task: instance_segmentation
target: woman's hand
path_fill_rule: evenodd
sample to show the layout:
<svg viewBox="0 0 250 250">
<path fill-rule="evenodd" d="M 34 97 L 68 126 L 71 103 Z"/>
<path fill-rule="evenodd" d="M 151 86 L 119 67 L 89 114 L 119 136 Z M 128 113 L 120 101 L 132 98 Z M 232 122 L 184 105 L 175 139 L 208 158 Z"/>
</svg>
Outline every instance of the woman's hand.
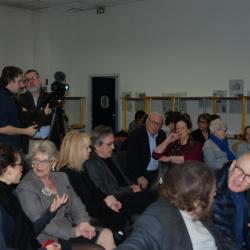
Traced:
<svg viewBox="0 0 250 250">
<path fill-rule="evenodd" d="M 82 236 L 86 238 L 91 239 L 96 235 L 95 229 L 96 228 L 92 226 L 87 222 L 83 222 L 79 224 L 75 227 L 75 231 L 76 237 L 78 237 Z"/>
<path fill-rule="evenodd" d="M 184 156 L 170 156 L 170 159 L 172 163 L 179 164 L 184 162 Z"/>
<path fill-rule="evenodd" d="M 109 195 L 107 196 L 106 196 L 104 200 L 107 206 L 110 207 L 113 202 L 117 201 L 115 197 L 113 195 Z"/>
<path fill-rule="evenodd" d="M 166 140 L 168 140 L 169 143 L 172 143 L 179 139 L 179 137 L 177 133 L 172 133 L 174 132 L 170 133 Z"/>
<path fill-rule="evenodd" d="M 68 199 L 69 198 L 67 194 L 64 193 L 61 197 L 58 195 L 56 195 L 56 196 L 53 200 L 50 206 L 50 212 L 54 212 L 59 208 L 66 203 L 67 203 Z"/>
<path fill-rule="evenodd" d="M 134 184 L 131 186 L 132 190 L 133 193 L 140 192 L 142 191 L 139 185 Z"/>
<path fill-rule="evenodd" d="M 61 245 L 59 243 L 53 242 L 53 243 L 45 247 L 47 250 L 61 250 Z"/>
<path fill-rule="evenodd" d="M 171 160 L 170 156 L 163 156 L 159 158 L 159 161 L 166 162 L 170 162 Z"/>
<path fill-rule="evenodd" d="M 108 195 L 110 196 L 107 196 L 104 200 L 107 206 L 111 209 L 116 212 L 119 212 L 119 209 L 121 209 L 122 205 L 113 195 Z"/>
</svg>

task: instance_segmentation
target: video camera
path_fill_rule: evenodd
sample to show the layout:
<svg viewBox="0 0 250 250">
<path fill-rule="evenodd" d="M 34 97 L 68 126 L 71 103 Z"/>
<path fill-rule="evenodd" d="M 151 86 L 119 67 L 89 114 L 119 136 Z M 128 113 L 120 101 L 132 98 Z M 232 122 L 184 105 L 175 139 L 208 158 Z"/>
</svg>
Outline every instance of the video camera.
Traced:
<svg viewBox="0 0 250 250">
<path fill-rule="evenodd" d="M 59 71 L 57 72 L 56 72 L 54 76 L 55 80 L 51 85 L 51 90 L 53 94 L 57 100 L 63 100 L 65 95 L 65 92 L 68 91 L 69 91 L 69 84 L 67 84 L 65 83 L 66 79 L 66 75 L 63 72 Z"/>
</svg>

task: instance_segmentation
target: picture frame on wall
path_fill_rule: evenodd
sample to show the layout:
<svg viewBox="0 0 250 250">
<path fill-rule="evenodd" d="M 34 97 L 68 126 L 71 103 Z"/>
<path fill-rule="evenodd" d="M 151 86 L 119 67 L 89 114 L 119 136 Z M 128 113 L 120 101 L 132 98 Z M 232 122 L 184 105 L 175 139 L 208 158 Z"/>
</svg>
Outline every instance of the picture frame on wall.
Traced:
<svg viewBox="0 0 250 250">
<path fill-rule="evenodd" d="M 238 79 L 240 80 L 229 80 L 229 91 L 230 97 L 236 97 L 243 96 L 244 94 L 244 80 L 242 79 Z"/>
</svg>

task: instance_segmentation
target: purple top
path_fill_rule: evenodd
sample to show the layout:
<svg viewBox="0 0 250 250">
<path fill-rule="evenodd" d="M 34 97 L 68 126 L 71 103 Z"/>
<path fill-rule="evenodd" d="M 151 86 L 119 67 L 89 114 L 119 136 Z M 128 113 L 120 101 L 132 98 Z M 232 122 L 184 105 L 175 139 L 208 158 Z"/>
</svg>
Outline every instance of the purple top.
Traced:
<svg viewBox="0 0 250 250">
<path fill-rule="evenodd" d="M 203 158 L 202 143 L 195 141 L 193 141 L 193 145 L 191 149 L 191 151 L 188 147 L 188 143 L 184 145 L 180 145 L 180 143 L 178 146 L 180 149 L 178 154 L 173 154 L 171 151 L 175 143 L 172 143 L 168 145 L 162 153 L 157 153 L 154 151 L 152 155 L 153 158 L 158 160 L 161 156 L 180 156 L 184 156 L 184 161 L 190 160 L 194 160 L 203 162 Z"/>
</svg>

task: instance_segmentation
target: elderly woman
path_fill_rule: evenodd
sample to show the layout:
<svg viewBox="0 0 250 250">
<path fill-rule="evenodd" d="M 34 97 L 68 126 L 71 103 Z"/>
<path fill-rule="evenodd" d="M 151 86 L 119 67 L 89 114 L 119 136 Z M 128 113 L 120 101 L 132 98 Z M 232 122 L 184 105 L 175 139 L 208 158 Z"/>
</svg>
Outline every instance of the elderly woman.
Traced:
<svg viewBox="0 0 250 250">
<path fill-rule="evenodd" d="M 222 168 L 222 167 L 227 161 L 235 159 L 235 157 L 229 147 L 227 137 L 226 139 L 227 128 L 224 122 L 220 119 L 214 119 L 210 124 L 210 134 L 209 138 L 205 143 L 203 147 L 204 159 L 207 164 L 213 169 L 216 170 Z"/>
<path fill-rule="evenodd" d="M 81 201 L 74 191 L 65 173 L 52 172 L 56 165 L 57 159 L 57 151 L 54 144 L 49 141 L 42 141 L 34 146 L 31 152 L 32 169 L 23 179 L 17 188 L 17 194 L 24 210 L 28 217 L 33 221 L 37 220 L 45 211 L 53 198 L 57 194 L 62 194 L 66 193 L 69 197 L 69 202 L 59 209 L 57 215 L 48 224 L 37 239 L 41 242 L 49 238 L 56 239 L 61 243 L 63 249 L 84 249 L 88 245 L 88 249 L 100 249 L 100 247 L 91 243 L 96 243 L 102 246 L 106 249 L 113 249 L 114 247 L 112 232 L 107 229 L 102 230 L 98 236 L 94 227 L 89 224 L 89 217 Z M 82 248 L 79 245 L 81 244 Z"/>
<path fill-rule="evenodd" d="M 58 166 L 59 169 L 67 174 L 70 182 L 76 193 L 78 194 L 86 208 L 90 216 L 96 218 L 105 226 L 111 229 L 116 237 L 114 238 L 122 240 L 123 230 L 125 226 L 128 215 L 126 211 L 122 208 L 122 204 L 112 195 L 106 195 L 99 189 L 95 185 L 88 175 L 84 168 L 84 162 L 89 159 L 90 147 L 90 135 L 76 131 L 70 131 L 64 138 L 61 147 L 60 156 Z"/>
<path fill-rule="evenodd" d="M 171 133 L 161 144 L 157 146 L 153 153 L 154 158 L 164 162 L 170 162 L 176 164 L 182 163 L 187 160 L 192 160 L 203 161 L 202 144 L 193 140 L 190 134 L 191 130 L 191 122 L 186 117 L 182 116 L 177 120 L 175 127 L 175 133 Z"/>
<path fill-rule="evenodd" d="M 243 136 L 245 141 L 244 142 L 239 144 L 236 151 L 236 157 L 237 159 L 244 154 L 249 153 L 250 151 L 250 126 L 246 126 L 244 130 L 244 134 Z"/>
<path fill-rule="evenodd" d="M 22 209 L 18 199 L 15 195 L 12 184 L 18 184 L 22 175 L 23 165 L 22 159 L 20 154 L 13 146 L 2 144 L 0 144 L 0 250 L 7 250 L 15 249 L 24 250 L 31 250 L 38 249 L 57 250 L 61 249 L 59 244 L 55 243 L 49 243 L 46 247 L 38 248 L 42 246 L 40 244 L 36 239 L 36 237 L 56 214 L 56 210 L 68 200 L 66 194 L 61 197 L 57 196 L 53 199 L 51 199 L 52 205 L 48 204 L 48 208 L 42 212 L 32 223 L 25 214 Z"/>
</svg>

